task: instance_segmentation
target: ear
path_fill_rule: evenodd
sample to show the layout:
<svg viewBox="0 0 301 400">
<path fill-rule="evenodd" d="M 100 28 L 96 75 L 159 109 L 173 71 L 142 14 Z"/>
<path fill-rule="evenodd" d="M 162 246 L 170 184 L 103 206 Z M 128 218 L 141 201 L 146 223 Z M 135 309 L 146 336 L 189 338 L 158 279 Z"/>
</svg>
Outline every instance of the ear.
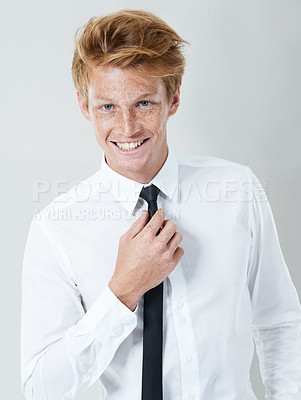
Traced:
<svg viewBox="0 0 301 400">
<path fill-rule="evenodd" d="M 86 103 L 81 94 L 77 90 L 77 97 L 79 105 L 81 112 L 86 119 L 90 121 L 91 121 L 91 118 L 89 112 L 86 107 Z"/>
<path fill-rule="evenodd" d="M 169 111 L 168 116 L 171 116 L 175 114 L 180 104 L 180 85 L 179 85 L 176 92 L 173 97 L 171 102 Z"/>
</svg>

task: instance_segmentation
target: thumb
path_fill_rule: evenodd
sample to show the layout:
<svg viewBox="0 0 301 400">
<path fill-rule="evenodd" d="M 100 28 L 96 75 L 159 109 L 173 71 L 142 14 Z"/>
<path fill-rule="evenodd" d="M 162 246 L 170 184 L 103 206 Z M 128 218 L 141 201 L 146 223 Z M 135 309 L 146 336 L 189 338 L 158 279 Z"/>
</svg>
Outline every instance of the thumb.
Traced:
<svg viewBox="0 0 301 400">
<path fill-rule="evenodd" d="M 143 210 L 140 217 L 136 220 L 128 231 L 130 238 L 134 238 L 136 235 L 140 233 L 147 223 L 148 221 L 148 211 L 144 210 Z"/>
</svg>

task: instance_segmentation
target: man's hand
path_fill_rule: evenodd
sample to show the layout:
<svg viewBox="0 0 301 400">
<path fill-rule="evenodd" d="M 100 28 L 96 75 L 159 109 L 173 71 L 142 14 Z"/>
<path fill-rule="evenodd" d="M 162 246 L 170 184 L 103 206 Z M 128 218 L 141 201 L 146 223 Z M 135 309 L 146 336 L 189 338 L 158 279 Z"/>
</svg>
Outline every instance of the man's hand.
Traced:
<svg viewBox="0 0 301 400">
<path fill-rule="evenodd" d="M 177 227 L 175 223 L 169 220 L 164 220 L 165 215 L 163 210 L 159 208 L 148 224 L 148 211 L 143 211 L 140 217 L 120 239 L 115 271 L 109 283 L 109 288 L 127 307 L 133 311 L 136 307 L 139 300 L 145 292 L 161 283 L 174 269 L 185 252 L 179 245 L 182 240 L 182 234 L 176 231 Z M 161 227 L 162 229 L 158 236 L 156 234 Z"/>
</svg>

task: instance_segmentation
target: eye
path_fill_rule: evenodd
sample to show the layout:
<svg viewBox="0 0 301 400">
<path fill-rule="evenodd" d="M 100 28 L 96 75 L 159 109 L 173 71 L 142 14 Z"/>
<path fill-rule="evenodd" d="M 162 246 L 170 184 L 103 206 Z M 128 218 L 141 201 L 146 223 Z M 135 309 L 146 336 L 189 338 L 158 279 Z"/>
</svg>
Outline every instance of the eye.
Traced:
<svg viewBox="0 0 301 400">
<path fill-rule="evenodd" d="M 138 103 L 144 107 L 149 105 L 150 103 L 150 101 L 145 101 L 147 100 L 143 101 L 139 102 L 141 103 Z"/>
<path fill-rule="evenodd" d="M 110 111 L 112 109 L 113 105 L 109 104 L 105 104 L 107 105 L 103 105 L 102 108 L 106 111 Z"/>
</svg>

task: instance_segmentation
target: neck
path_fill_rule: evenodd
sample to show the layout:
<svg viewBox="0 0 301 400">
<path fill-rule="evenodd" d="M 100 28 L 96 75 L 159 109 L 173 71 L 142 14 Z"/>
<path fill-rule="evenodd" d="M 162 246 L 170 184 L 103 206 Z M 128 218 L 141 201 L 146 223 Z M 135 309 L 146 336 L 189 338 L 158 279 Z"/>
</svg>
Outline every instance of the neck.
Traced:
<svg viewBox="0 0 301 400">
<path fill-rule="evenodd" d="M 154 167 L 150 166 L 146 166 L 143 168 L 135 171 L 133 170 L 116 170 L 108 161 L 105 154 L 105 161 L 111 169 L 112 169 L 119 174 L 127 178 L 136 182 L 144 184 L 148 184 L 160 170 L 164 164 L 167 158 L 168 154 L 168 149 L 166 149 L 166 153 L 162 159 L 156 162 Z"/>
<path fill-rule="evenodd" d="M 148 184 L 160 170 L 165 163 L 167 156 L 161 164 L 160 164 L 159 168 L 154 169 L 146 168 L 145 171 L 134 172 L 130 171 L 131 172 L 126 171 L 126 173 L 122 173 L 120 174 L 136 182 L 144 184 Z"/>
</svg>

